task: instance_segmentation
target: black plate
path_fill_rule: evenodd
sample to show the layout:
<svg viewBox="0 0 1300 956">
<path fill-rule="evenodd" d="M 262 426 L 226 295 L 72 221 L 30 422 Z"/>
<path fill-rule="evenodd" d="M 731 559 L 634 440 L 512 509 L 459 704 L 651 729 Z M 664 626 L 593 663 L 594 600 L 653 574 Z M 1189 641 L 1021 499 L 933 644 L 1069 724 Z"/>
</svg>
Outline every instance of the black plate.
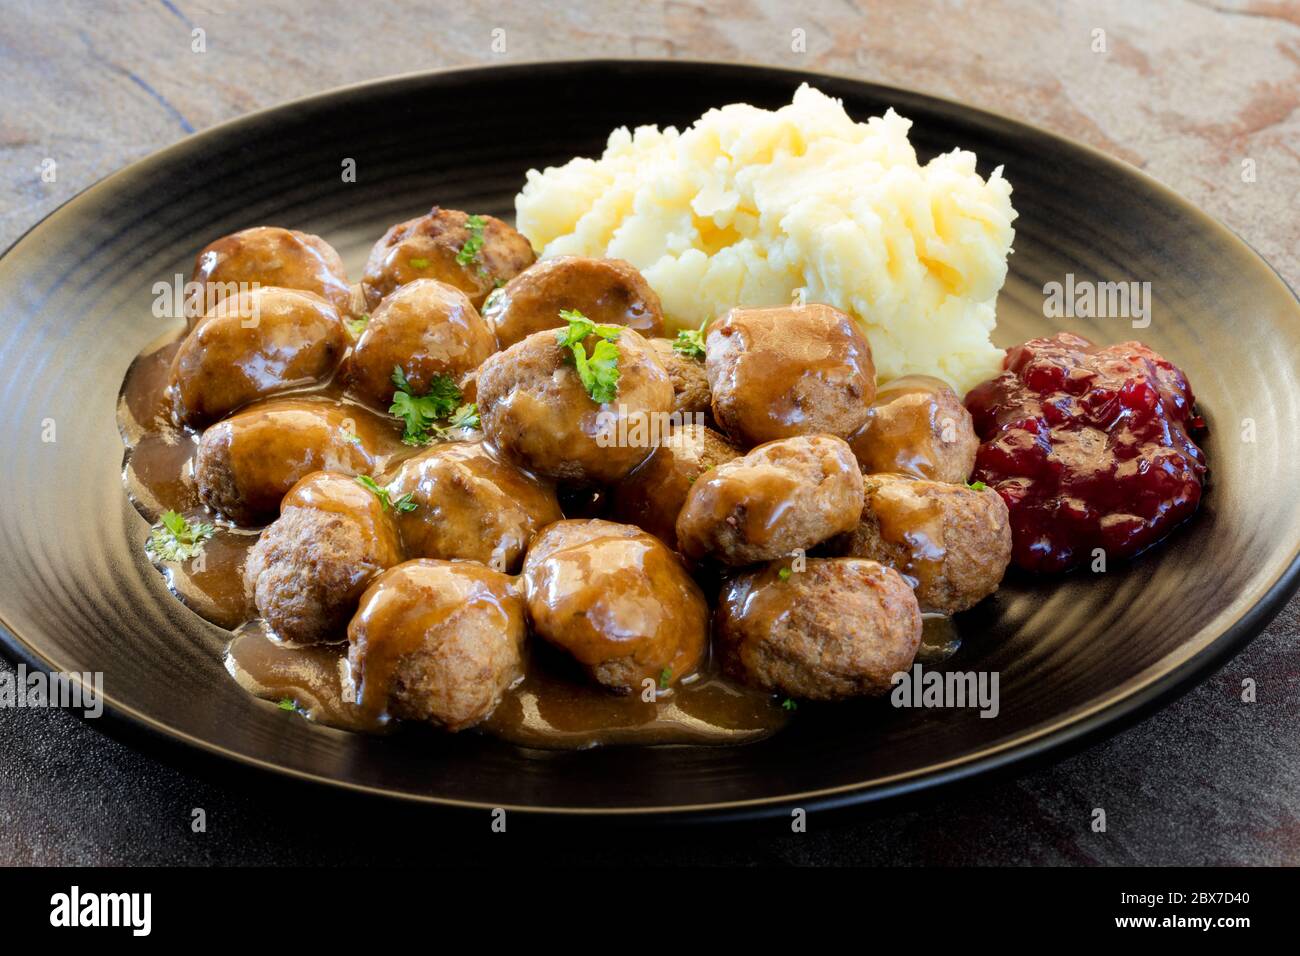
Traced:
<svg viewBox="0 0 1300 956">
<path fill-rule="evenodd" d="M 0 398 L 0 554 L 0 618 L 11 653 L 49 669 L 102 672 L 112 714 L 201 750 L 299 777 L 433 803 L 559 811 L 763 814 L 793 803 L 809 807 L 881 799 L 985 771 L 1112 730 L 1207 675 L 1259 631 L 1298 584 L 1300 531 L 1293 449 L 1300 393 L 1300 305 L 1269 267 L 1226 229 L 1133 168 L 1033 128 L 937 99 L 841 78 L 738 65 L 602 61 L 497 67 L 404 77 L 340 90 L 248 116 L 186 139 L 94 185 L 35 227 L 0 259 L 0 365 L 6 372 Z M 925 157 L 960 145 L 978 153 L 982 173 L 1004 164 L 1020 215 L 1010 276 L 999 303 L 999 345 L 1063 327 L 1042 317 L 1042 286 L 1071 272 L 1082 279 L 1151 281 L 1156 311 L 1150 328 L 1135 334 L 1126 320 L 1068 321 L 1067 326 L 1101 341 L 1142 338 L 1186 370 L 1208 417 L 1212 486 L 1201 513 L 1163 546 L 1127 566 L 1050 581 L 1013 580 L 961 622 L 967 642 L 952 666 L 1001 672 L 1001 714 L 993 720 L 965 711 L 908 712 L 877 703 L 804 709 L 791 729 L 762 744 L 732 749 L 673 748 L 537 754 L 471 735 L 402 734 L 390 739 L 359 738 L 312 725 L 247 696 L 223 672 L 219 657 L 226 635 L 173 601 L 141 550 L 147 526 L 123 495 L 114 403 L 129 361 L 169 326 L 152 315 L 153 283 L 187 274 L 195 251 L 215 237 L 256 224 L 276 224 L 320 233 L 341 251 L 355 279 L 368 247 L 388 225 L 438 204 L 508 216 L 525 170 L 597 153 L 616 125 L 688 123 L 709 107 L 737 101 L 777 107 L 806 79 L 843 100 L 857 119 L 894 107 L 914 121 L 912 140 Z M 341 182 L 342 162 L 356 160 L 357 182 Z M 1244 419 L 1253 419 L 1256 441 L 1242 441 Z M 42 441 L 46 421 L 54 422 L 55 442 Z"/>
</svg>

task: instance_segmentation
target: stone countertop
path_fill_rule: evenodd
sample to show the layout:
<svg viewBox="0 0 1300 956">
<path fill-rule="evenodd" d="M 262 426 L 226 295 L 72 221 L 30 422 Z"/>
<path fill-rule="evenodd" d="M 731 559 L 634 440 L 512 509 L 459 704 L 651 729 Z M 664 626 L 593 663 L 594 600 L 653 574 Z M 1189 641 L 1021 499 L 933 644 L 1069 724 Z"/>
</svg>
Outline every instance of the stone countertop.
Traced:
<svg viewBox="0 0 1300 956">
<path fill-rule="evenodd" d="M 45 3 L 40 0 L 1 0 L 0 25 L 0 247 L 6 246 L 54 207 L 103 176 L 196 130 L 301 95 L 400 72 L 521 60 L 621 56 L 741 60 L 840 73 L 949 97 L 1035 123 L 1133 163 L 1207 210 L 1248 240 L 1294 286 L 1300 285 L 1300 3 L 1295 0 L 1056 0 L 842 0 L 789 5 L 773 0 L 721 3 L 624 0 L 600 2 L 390 3 L 172 0 Z M 547 860 L 558 862 L 1119 864 L 1300 863 L 1300 735 L 1295 711 L 1300 679 L 1300 605 L 1297 599 L 1250 647 L 1199 688 L 1127 732 L 1061 762 L 887 812 L 810 822 L 809 833 L 794 835 L 783 822 L 740 830 L 691 830 L 688 841 L 646 836 L 546 839 Z M 62 711 L 4 710 L 0 712 L 0 863 L 230 863 L 427 862 L 435 839 L 443 862 L 505 860 L 519 844 L 464 828 L 454 841 L 436 826 L 426 838 L 412 837 L 413 814 L 401 809 L 339 841 L 321 838 L 337 824 L 337 799 L 314 789 L 310 809 L 294 799 L 277 806 L 275 782 L 217 771 L 196 775 L 127 748 Z M 1239 700 L 1244 677 L 1258 680 L 1258 703 Z M 207 833 L 191 832 L 194 807 L 207 811 Z M 1107 832 L 1090 831 L 1095 806 L 1107 811 Z M 57 162 L 56 182 L 44 182 L 39 171 L 47 158 Z M 193 52 L 197 29 L 207 49 Z"/>
</svg>

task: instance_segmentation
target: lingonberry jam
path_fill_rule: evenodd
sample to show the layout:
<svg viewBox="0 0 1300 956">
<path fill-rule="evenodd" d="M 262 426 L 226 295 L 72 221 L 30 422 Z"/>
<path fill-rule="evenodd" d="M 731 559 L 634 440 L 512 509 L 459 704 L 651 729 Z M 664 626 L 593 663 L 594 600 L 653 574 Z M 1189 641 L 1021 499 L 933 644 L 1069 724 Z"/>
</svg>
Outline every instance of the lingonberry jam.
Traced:
<svg viewBox="0 0 1300 956">
<path fill-rule="evenodd" d="M 973 478 L 997 490 L 1009 508 L 1015 564 L 1038 573 L 1064 571 L 1092 557 L 1093 549 L 1103 548 L 1107 558 L 1128 557 L 1157 542 L 1198 508 L 1206 467 L 1204 454 L 1188 434 L 1205 426 L 1193 410 L 1194 396 L 1182 371 L 1138 341 L 1101 347 L 1070 333 L 1031 340 L 1008 351 L 1002 374 L 974 388 L 966 398 L 980 442 Z"/>
</svg>

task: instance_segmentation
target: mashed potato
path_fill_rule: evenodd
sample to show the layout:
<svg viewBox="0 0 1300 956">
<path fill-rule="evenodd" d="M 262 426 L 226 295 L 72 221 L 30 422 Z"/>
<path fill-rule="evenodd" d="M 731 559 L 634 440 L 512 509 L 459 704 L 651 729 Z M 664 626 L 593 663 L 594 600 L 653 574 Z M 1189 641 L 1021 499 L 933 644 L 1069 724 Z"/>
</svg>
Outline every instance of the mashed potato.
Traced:
<svg viewBox="0 0 1300 956">
<path fill-rule="evenodd" d="M 734 306 L 785 305 L 796 298 L 831 304 L 855 316 L 867 332 L 881 380 L 914 373 L 936 375 L 963 391 L 998 371 L 1003 352 L 990 344 L 996 296 L 1004 281 L 1014 232 L 1010 185 L 996 168 L 986 181 L 976 173 L 976 156 L 958 149 L 920 166 L 907 136 L 911 123 L 892 111 L 857 124 L 839 102 L 803 84 L 790 105 L 771 112 L 740 103 L 709 111 L 685 132 L 649 127 L 615 129 L 600 160 L 577 158 L 561 167 L 530 171 L 516 202 L 518 228 L 546 256 L 568 254 L 625 258 L 639 268 L 662 299 L 667 318 L 673 327 L 697 326 Z"/>
</svg>

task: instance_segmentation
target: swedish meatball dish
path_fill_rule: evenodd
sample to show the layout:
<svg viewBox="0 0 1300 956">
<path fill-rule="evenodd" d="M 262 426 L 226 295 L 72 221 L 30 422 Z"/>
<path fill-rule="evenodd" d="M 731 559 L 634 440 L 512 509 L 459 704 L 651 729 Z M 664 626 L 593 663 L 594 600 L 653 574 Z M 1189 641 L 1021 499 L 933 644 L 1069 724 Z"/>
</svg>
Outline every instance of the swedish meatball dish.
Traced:
<svg viewBox="0 0 1300 956">
<path fill-rule="evenodd" d="M 799 718 L 800 707 L 836 708 L 855 698 L 883 698 L 916 661 L 938 669 L 960 660 L 963 615 L 995 606 L 1007 574 L 1044 588 L 1100 555 L 1119 562 L 1155 547 L 1198 510 L 1208 474 L 1192 386 L 1174 364 L 1139 341 L 1099 344 L 1067 331 L 999 349 L 988 338 L 1015 217 L 1000 169 L 983 179 L 963 160 L 937 172 L 899 158 L 893 174 L 936 212 L 928 226 L 878 214 L 875 228 L 937 229 L 943 240 L 875 236 L 832 204 L 883 201 L 819 179 L 806 200 L 832 221 L 767 220 L 746 185 L 771 172 L 741 161 L 684 220 L 643 222 L 634 161 L 625 155 L 601 183 L 619 203 L 582 192 L 579 166 L 530 172 L 511 217 L 435 205 L 370 237 L 369 255 L 341 256 L 325 237 L 278 225 L 252 225 L 199 249 L 191 276 L 203 304 L 131 365 L 120 398 L 127 493 L 154 525 L 140 544 L 184 605 L 230 633 L 224 660 L 230 678 L 269 707 L 343 731 L 490 735 L 525 748 L 578 750 L 603 745 L 737 745 L 766 738 Z M 833 168 L 849 167 L 857 147 L 898 155 L 907 138 L 888 117 L 847 137 Z M 802 89 L 781 123 L 828 108 Z M 725 135 L 692 144 L 650 140 L 636 148 L 699 151 Z M 960 246 L 965 274 L 942 258 Z"/>
</svg>

